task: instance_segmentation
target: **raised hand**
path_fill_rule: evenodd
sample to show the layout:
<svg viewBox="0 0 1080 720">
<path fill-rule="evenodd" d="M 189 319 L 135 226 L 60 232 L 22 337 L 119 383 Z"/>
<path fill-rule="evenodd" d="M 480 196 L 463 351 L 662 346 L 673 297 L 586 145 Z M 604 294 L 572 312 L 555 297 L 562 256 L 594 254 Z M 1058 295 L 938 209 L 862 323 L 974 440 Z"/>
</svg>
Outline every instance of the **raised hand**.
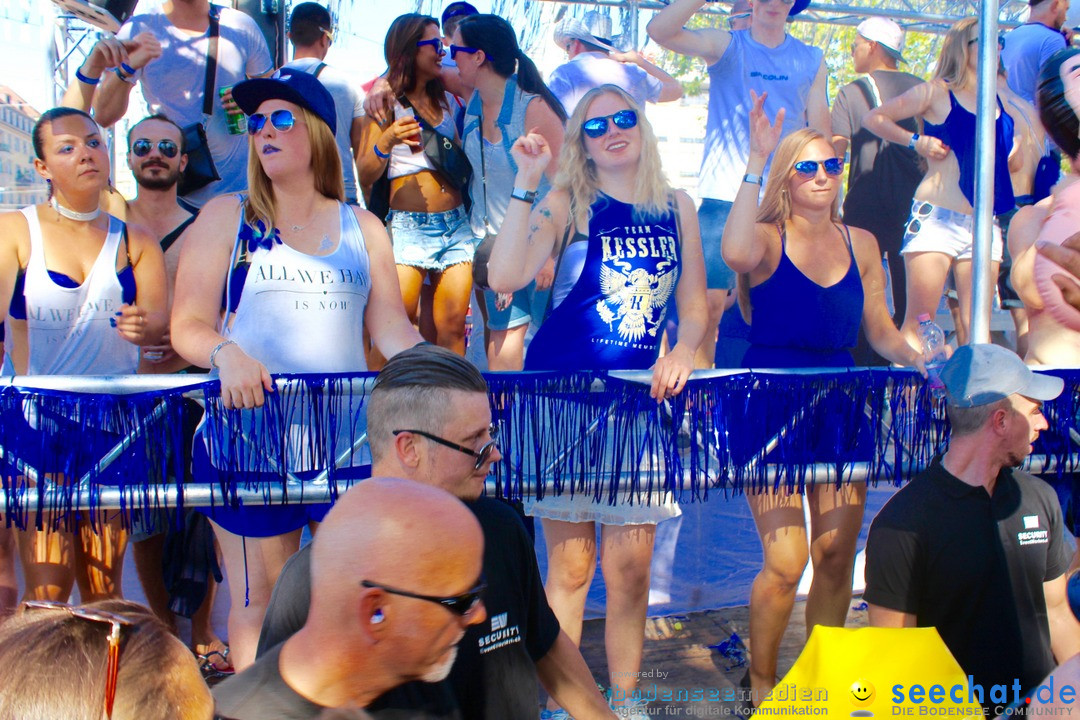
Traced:
<svg viewBox="0 0 1080 720">
<path fill-rule="evenodd" d="M 750 92 L 753 105 L 750 112 L 750 154 L 762 157 L 768 157 L 775 149 L 781 137 L 786 110 L 782 108 L 778 111 L 774 120 L 770 122 L 764 109 L 764 102 L 767 97 L 767 92 L 758 95 L 751 88 Z"/>
<path fill-rule="evenodd" d="M 551 149 L 544 137 L 534 128 L 527 133 L 518 137 L 511 148 L 511 154 L 518 169 L 518 179 L 531 185 L 527 189 L 535 189 L 552 158 Z"/>
</svg>

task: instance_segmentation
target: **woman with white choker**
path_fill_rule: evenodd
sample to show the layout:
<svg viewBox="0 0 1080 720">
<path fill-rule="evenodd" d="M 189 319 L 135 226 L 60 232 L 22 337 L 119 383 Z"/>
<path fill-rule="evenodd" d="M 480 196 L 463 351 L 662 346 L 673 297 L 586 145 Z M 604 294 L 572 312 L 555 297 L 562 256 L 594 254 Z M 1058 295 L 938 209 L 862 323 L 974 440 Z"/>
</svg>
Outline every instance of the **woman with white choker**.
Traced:
<svg viewBox="0 0 1080 720">
<path fill-rule="evenodd" d="M 108 186 L 110 167 L 106 146 L 95 121 L 83 111 L 61 107 L 45 112 L 32 129 L 36 171 L 50 184 L 50 201 L 0 216 L 0 319 L 6 314 L 7 348 L 16 375 L 134 375 L 139 361 L 139 346 L 157 343 L 167 325 L 165 264 L 157 241 L 100 210 L 102 190 Z M 91 523 L 85 514 L 73 518 L 44 517 L 43 528 L 18 531 L 18 544 L 26 580 L 25 599 L 66 601 L 76 580 L 83 603 L 120 597 L 121 574 L 127 537 L 118 517 Z M 21 458 L 51 479 L 59 479 L 63 471 L 48 465 L 62 460 L 64 444 L 76 442 L 95 447 L 109 443 L 111 434 L 77 420 L 53 416 L 59 431 L 46 438 L 38 428 L 38 415 L 6 417 L 3 422 L 25 422 L 28 442 L 18 446 L 25 453 L 41 451 L 41 458 Z M 90 468 L 68 468 L 68 473 L 85 472 Z"/>
<path fill-rule="evenodd" d="M 264 405 L 264 393 L 274 390 L 270 373 L 355 373 L 367 370 L 363 348 L 365 326 L 379 351 L 387 358 L 422 341 L 403 309 L 391 245 L 381 221 L 370 212 L 345 204 L 340 158 L 334 138 L 336 115 L 332 96 L 312 74 L 286 68 L 272 77 L 244 81 L 233 88 L 233 98 L 248 117 L 249 152 L 249 194 L 214 198 L 203 209 L 188 232 L 180 258 L 171 323 L 173 348 L 191 363 L 218 371 L 224 408 L 256 408 Z M 288 558 L 298 550 L 303 527 L 315 528 L 330 505 L 218 506 L 206 511 L 214 525 L 230 581 L 231 607 L 229 621 L 230 659 L 238 673 L 254 661 L 262 621 L 275 581 Z M 247 462 L 232 474 L 213 474 L 227 452 L 268 455 L 271 451 L 254 440 L 237 441 L 238 450 L 214 450 L 198 435 L 193 449 L 195 477 L 236 483 L 236 473 L 261 473 Z M 304 473 L 318 474 L 312 457 L 285 452 L 286 469 L 305 479 Z M 350 468 L 365 464 L 366 452 L 345 462 Z M 260 413 L 244 413 L 241 421 L 257 423 Z M 306 436 L 310 428 L 298 421 L 295 435 Z M 349 418 L 343 418 L 339 431 L 351 432 Z"/>
</svg>

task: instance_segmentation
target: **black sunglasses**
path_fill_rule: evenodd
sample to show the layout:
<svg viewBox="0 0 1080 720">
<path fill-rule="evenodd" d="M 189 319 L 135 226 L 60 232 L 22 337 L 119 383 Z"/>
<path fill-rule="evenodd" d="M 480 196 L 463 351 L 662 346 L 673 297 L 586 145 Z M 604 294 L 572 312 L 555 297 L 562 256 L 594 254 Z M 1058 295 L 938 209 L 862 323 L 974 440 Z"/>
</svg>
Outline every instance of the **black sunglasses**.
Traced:
<svg viewBox="0 0 1080 720">
<path fill-rule="evenodd" d="M 475 458 L 474 470 L 479 470 L 484 467 L 491 455 L 498 446 L 498 440 L 499 428 L 493 424 L 488 427 L 489 434 L 492 439 L 486 443 L 477 451 L 445 439 L 441 437 L 424 431 L 413 429 L 399 429 L 392 432 L 394 436 L 407 432 L 412 433 Z"/>
<path fill-rule="evenodd" d="M 636 112 L 630 109 L 626 109 L 617 112 L 609 116 L 595 117 L 584 121 L 582 127 L 585 134 L 591 138 L 599 138 L 605 135 L 608 131 L 609 127 L 608 122 L 609 118 L 616 127 L 623 130 L 630 129 L 636 126 L 638 122 L 638 118 Z"/>
<path fill-rule="evenodd" d="M 247 131 L 249 135 L 256 135 L 264 128 L 268 119 L 274 128 L 281 132 L 286 132 L 291 130 L 298 121 L 290 110 L 284 109 L 280 109 L 272 112 L 268 118 L 265 114 L 259 113 L 248 116 L 247 123 Z"/>
<path fill-rule="evenodd" d="M 445 54 L 445 50 L 443 48 L 443 43 L 441 38 L 432 38 L 427 40 L 421 40 L 416 42 L 416 47 L 420 48 L 426 45 L 431 45 L 439 55 Z"/>
<path fill-rule="evenodd" d="M 379 589 L 391 594 L 427 601 L 441 605 L 460 617 L 466 617 L 479 606 L 487 587 L 482 577 L 480 583 L 470 590 L 460 595 L 448 597 L 433 596 L 414 593 L 389 586 L 366 580 L 361 581 L 361 585 L 366 588 Z"/>
<path fill-rule="evenodd" d="M 143 157 L 147 155 L 152 151 L 154 144 L 149 140 L 145 138 L 141 138 L 134 141 L 131 146 L 131 150 L 134 155 L 138 157 Z M 174 142 L 168 139 L 164 139 L 157 142 L 157 147 L 159 151 L 164 157 L 173 158 L 179 153 L 179 146 Z"/>
<path fill-rule="evenodd" d="M 456 55 L 459 53 L 475 54 L 480 49 L 467 46 L 461 46 L 450 44 L 450 56 L 452 60 L 456 59 Z"/>
<path fill-rule="evenodd" d="M 842 174 L 844 167 L 844 161 L 840 158 L 829 158 L 822 161 L 806 160 L 794 163 L 793 168 L 797 174 L 804 178 L 812 178 L 816 176 L 818 170 L 819 164 L 823 166 L 827 175 L 836 176 Z"/>
</svg>

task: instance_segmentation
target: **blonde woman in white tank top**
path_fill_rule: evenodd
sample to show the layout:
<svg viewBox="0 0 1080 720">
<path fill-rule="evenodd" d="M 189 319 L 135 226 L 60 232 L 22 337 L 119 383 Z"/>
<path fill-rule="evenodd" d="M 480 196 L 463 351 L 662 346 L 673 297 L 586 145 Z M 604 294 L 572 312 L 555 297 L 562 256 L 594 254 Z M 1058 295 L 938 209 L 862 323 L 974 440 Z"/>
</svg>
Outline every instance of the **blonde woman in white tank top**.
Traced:
<svg viewBox="0 0 1080 720">
<path fill-rule="evenodd" d="M 271 372 L 329 373 L 366 371 L 361 335 L 365 326 L 379 351 L 388 358 L 423 341 L 403 310 L 390 242 L 381 223 L 371 212 L 343 204 L 344 184 L 333 130 L 336 124 L 333 99 L 313 74 L 286 70 L 272 77 L 245 81 L 233 87 L 233 98 L 249 118 L 249 194 L 239 202 L 233 194 L 210 200 L 186 234 L 178 269 L 171 323 L 173 348 L 192 364 L 218 370 L 225 408 L 254 408 L 264 405 L 264 393 L 273 391 Z M 261 625 L 275 580 L 289 557 L 298 550 L 304 525 L 314 530 L 321 517 L 318 506 L 216 508 L 210 513 L 230 581 L 229 658 L 238 673 L 254 662 Z M 262 240 L 248 242 L 251 265 L 240 298 L 230 297 L 227 327 L 221 327 L 222 300 L 238 237 L 246 228 L 263 227 Z M 337 307 L 295 293 L 288 299 L 290 279 L 301 276 L 319 285 L 318 298 L 342 295 Z M 289 466 L 290 472 L 312 469 Z M 197 438 L 194 454 L 203 442 Z"/>
<path fill-rule="evenodd" d="M 110 174 L 109 158 L 98 127 L 87 113 L 69 108 L 56 108 L 45 113 L 34 127 L 35 168 L 51 184 L 51 201 L 0 216 L 0 317 L 5 320 L 7 348 L 16 374 L 69 374 L 92 375 L 135 373 L 139 346 L 158 342 L 167 324 L 165 265 L 159 245 L 146 233 L 100 211 L 99 201 Z M 69 531 L 53 530 L 56 518 L 43 517 L 43 528 L 16 532 L 26 580 L 25 599 L 67 600 L 76 580 L 83 603 L 120 597 L 121 575 L 127 536 L 118 519 L 93 526 L 83 513 Z M 58 471 L 44 468 L 50 478 L 59 478 Z"/>
</svg>

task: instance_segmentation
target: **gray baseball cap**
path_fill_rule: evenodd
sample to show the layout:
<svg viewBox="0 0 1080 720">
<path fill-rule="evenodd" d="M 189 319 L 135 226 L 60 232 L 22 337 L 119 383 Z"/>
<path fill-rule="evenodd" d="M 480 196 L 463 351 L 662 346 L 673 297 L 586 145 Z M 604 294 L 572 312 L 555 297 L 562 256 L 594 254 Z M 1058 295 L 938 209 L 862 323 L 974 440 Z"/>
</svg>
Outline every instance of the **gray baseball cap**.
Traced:
<svg viewBox="0 0 1080 720">
<path fill-rule="evenodd" d="M 1034 372 L 1011 350 L 992 344 L 975 344 L 960 347 L 944 365 L 939 375 L 945 387 L 949 403 L 955 406 L 968 408 L 989 404 L 1016 394 L 1035 400 L 1048 401 L 1058 397 L 1064 389 L 1063 379 Z"/>
</svg>

